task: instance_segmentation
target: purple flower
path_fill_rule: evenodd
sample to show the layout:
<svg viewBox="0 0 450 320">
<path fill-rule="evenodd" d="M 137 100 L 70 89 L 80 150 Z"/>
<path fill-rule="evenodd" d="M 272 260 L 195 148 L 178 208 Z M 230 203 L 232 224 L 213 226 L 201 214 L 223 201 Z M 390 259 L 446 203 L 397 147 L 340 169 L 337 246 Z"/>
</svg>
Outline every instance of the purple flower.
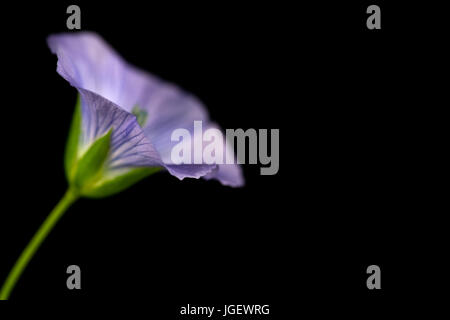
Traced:
<svg viewBox="0 0 450 320">
<path fill-rule="evenodd" d="M 79 91 L 81 99 L 81 126 L 76 157 L 80 158 L 99 138 L 106 135 L 111 129 L 110 148 L 104 166 L 104 175 L 108 178 L 120 176 L 136 168 L 147 167 L 163 167 L 171 174 L 180 179 L 187 177 L 195 178 L 218 179 L 222 184 L 235 187 L 244 185 L 244 181 L 241 168 L 235 164 L 189 164 L 176 165 L 171 162 L 171 151 L 176 142 L 171 141 L 171 134 L 175 129 L 182 128 L 193 131 L 194 121 L 201 120 L 204 127 L 218 127 L 209 118 L 206 108 L 197 98 L 174 85 L 166 82 L 127 63 L 97 34 L 86 32 L 52 35 L 47 39 L 50 50 L 58 56 L 57 72 Z M 212 143 L 224 143 L 224 141 L 216 141 Z"/>
</svg>

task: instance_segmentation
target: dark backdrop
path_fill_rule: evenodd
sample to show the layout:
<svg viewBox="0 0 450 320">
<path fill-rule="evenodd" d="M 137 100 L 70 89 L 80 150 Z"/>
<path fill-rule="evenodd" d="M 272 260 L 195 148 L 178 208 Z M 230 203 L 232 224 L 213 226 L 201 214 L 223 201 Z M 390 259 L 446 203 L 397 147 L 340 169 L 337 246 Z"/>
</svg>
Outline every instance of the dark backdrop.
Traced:
<svg viewBox="0 0 450 320">
<path fill-rule="evenodd" d="M 95 4 L 81 1 L 82 29 L 98 32 L 129 62 L 174 83 L 195 94 L 208 106 L 212 118 L 224 128 L 280 128 L 280 170 L 276 176 L 259 176 L 259 165 L 244 165 L 246 187 L 238 189 L 223 187 L 216 181 L 188 180 L 180 181 L 166 173 L 159 173 L 118 195 L 100 200 L 81 199 L 66 214 L 47 239 L 23 275 L 11 297 L 11 302 L 21 306 L 23 300 L 66 301 L 71 309 L 87 304 L 104 307 L 123 306 L 127 310 L 143 311 L 151 317 L 174 319 L 181 305 L 270 304 L 273 318 L 282 319 L 287 313 L 311 310 L 317 313 L 362 310 L 361 316 L 395 303 L 406 290 L 409 275 L 407 266 L 415 260 L 410 251 L 421 248 L 409 234 L 409 226 L 422 202 L 415 191 L 416 175 L 411 175 L 410 147 L 416 139 L 418 126 L 411 120 L 418 112 L 413 63 L 422 47 L 411 38 L 421 36 L 421 29 L 407 24 L 408 8 L 382 2 L 382 30 L 368 31 L 365 26 L 367 3 L 352 4 L 336 3 L 298 4 L 227 3 L 186 5 L 131 2 Z M 2 281 L 19 254 L 48 213 L 64 193 L 66 186 L 63 170 L 64 146 L 77 92 L 56 73 L 56 58 L 47 48 L 45 38 L 52 33 L 65 31 L 67 3 L 15 6 L 2 12 L 3 37 L 2 133 L 3 193 L 0 220 L 0 277 Z M 382 290 L 375 292 L 366 289 L 366 267 L 372 264 L 380 265 L 382 272 Z M 66 290 L 66 266 L 78 264 L 82 271 L 82 291 Z"/>
</svg>

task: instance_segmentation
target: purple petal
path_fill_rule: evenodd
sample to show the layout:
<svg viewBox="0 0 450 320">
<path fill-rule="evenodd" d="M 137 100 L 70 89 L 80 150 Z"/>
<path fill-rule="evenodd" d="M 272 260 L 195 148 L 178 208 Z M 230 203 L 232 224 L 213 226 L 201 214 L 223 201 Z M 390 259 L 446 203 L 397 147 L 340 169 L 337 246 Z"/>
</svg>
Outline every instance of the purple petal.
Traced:
<svg viewBox="0 0 450 320">
<path fill-rule="evenodd" d="M 242 187 L 245 183 L 242 172 L 242 168 L 240 166 L 232 164 L 220 164 L 217 168 L 207 175 L 202 177 L 208 180 L 213 179 L 218 180 L 224 185 L 235 187 Z"/>
<path fill-rule="evenodd" d="M 243 176 L 242 169 L 239 165 L 235 164 L 219 164 L 216 169 L 212 171 L 208 174 L 203 177 L 208 180 L 213 179 L 219 180 L 223 185 L 235 187 L 241 187 L 246 183 Z M 232 155 L 236 164 L 237 160 L 231 147 L 227 142 L 226 137 L 223 137 L 223 140 L 210 142 L 216 145 L 216 149 L 220 145 L 220 149 L 223 149 L 225 153 Z M 217 124 L 211 123 L 209 128 L 214 128 L 219 129 L 219 126 Z"/>
<path fill-rule="evenodd" d="M 151 87 L 153 82 L 155 84 L 160 81 L 144 73 L 126 63 L 104 40 L 95 33 L 87 32 L 80 32 L 76 33 L 67 33 L 48 36 L 47 42 L 52 52 L 58 56 L 57 72 L 73 86 L 91 91 L 113 102 L 128 112 L 138 103 L 139 97 Z"/>
<path fill-rule="evenodd" d="M 217 168 L 217 166 L 213 165 L 202 164 L 198 165 L 192 164 L 187 165 L 165 165 L 166 169 L 173 175 L 182 180 L 187 177 L 190 178 L 199 178 L 211 173 L 211 172 Z"/>
<path fill-rule="evenodd" d="M 80 153 L 84 152 L 96 139 L 105 134 L 113 127 L 111 139 L 111 151 L 108 157 L 107 166 L 110 170 L 142 166 L 159 166 L 163 165 L 159 154 L 151 143 L 145 136 L 141 128 L 137 122 L 136 117 L 120 108 L 118 106 L 93 92 L 83 89 L 79 89 L 81 97 L 82 109 L 82 131 L 80 139 Z"/>
<path fill-rule="evenodd" d="M 201 120 L 206 128 L 210 125 L 207 110 L 198 99 L 175 86 L 130 65 L 123 59 L 100 37 L 94 33 L 80 32 L 74 33 L 53 35 L 48 38 L 49 47 L 58 57 L 57 72 L 84 95 L 83 112 L 83 144 L 91 143 L 97 135 L 107 132 L 112 125 L 114 149 L 110 159 L 110 168 L 123 168 L 129 166 L 144 166 L 162 163 L 171 174 L 181 179 L 188 177 L 198 178 L 207 175 L 207 179 L 214 178 L 220 180 L 223 184 L 235 186 L 243 184 L 242 172 L 238 165 L 227 165 L 226 169 L 213 164 L 189 165 L 173 165 L 170 160 L 170 153 L 175 143 L 170 140 L 174 129 L 184 128 L 192 132 L 194 121 Z M 134 116 L 129 113 L 136 105 L 148 113 L 148 119 L 141 130 Z M 125 121 L 121 125 L 119 121 Z"/>
</svg>

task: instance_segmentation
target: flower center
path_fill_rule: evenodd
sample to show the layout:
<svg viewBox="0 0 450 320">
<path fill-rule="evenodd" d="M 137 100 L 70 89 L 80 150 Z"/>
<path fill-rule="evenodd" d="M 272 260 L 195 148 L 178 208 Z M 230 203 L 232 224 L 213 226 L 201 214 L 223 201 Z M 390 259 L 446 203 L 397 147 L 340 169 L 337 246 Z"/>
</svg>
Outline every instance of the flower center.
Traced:
<svg viewBox="0 0 450 320">
<path fill-rule="evenodd" d="M 148 112 L 143 109 L 142 109 L 137 105 L 135 105 L 132 110 L 131 113 L 136 116 L 138 124 L 142 127 L 144 126 L 147 120 L 148 114 Z"/>
</svg>

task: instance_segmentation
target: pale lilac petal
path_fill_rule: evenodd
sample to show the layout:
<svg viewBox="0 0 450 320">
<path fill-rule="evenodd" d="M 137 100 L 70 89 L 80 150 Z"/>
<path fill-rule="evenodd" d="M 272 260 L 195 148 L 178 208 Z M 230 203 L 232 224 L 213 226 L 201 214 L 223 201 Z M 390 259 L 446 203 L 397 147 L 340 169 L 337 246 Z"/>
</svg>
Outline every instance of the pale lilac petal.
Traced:
<svg viewBox="0 0 450 320">
<path fill-rule="evenodd" d="M 82 131 L 80 139 L 80 153 L 85 152 L 94 141 L 105 134 L 112 128 L 111 145 L 111 151 L 107 161 L 107 167 L 112 170 L 130 167 L 147 166 L 159 166 L 163 165 L 159 154 L 151 143 L 145 136 L 141 128 L 137 122 L 136 117 L 120 108 L 118 106 L 93 92 L 83 89 L 78 89 L 81 95 L 82 117 Z"/>
<path fill-rule="evenodd" d="M 194 136 L 194 121 L 202 121 L 202 125 L 209 125 L 209 118 L 206 109 L 196 97 L 190 95 L 171 85 L 165 85 L 157 94 L 159 102 L 149 103 L 149 120 L 144 129 L 145 134 L 154 144 L 156 148 L 160 153 L 161 157 L 165 163 L 171 163 L 170 155 L 172 148 L 179 142 L 171 141 L 171 136 L 174 130 L 179 129 L 185 129 L 189 131 L 192 137 Z"/>
<path fill-rule="evenodd" d="M 245 183 L 242 171 L 242 169 L 239 165 L 231 164 L 220 164 L 215 170 L 202 177 L 208 180 L 213 179 L 218 180 L 224 185 L 235 187 L 242 187 Z"/>
<path fill-rule="evenodd" d="M 218 167 L 216 165 L 212 165 L 202 164 L 198 165 L 192 164 L 188 165 L 184 165 L 165 165 L 166 169 L 173 175 L 182 180 L 185 178 L 195 178 L 197 179 L 206 175 L 210 173 Z"/>
<path fill-rule="evenodd" d="M 135 167 L 140 167 L 147 166 L 151 167 L 158 166 L 163 166 L 173 175 L 180 179 L 188 177 L 199 178 L 211 172 L 217 166 L 213 165 L 166 165 L 161 159 L 159 154 L 147 137 L 144 134 L 142 129 L 137 122 L 135 116 L 123 110 L 111 102 L 96 94 L 84 89 L 79 89 L 82 105 L 82 119 L 81 152 L 86 149 L 97 139 L 105 134 L 113 127 L 111 139 L 111 152 L 107 160 L 107 168 L 109 171 L 129 169 Z"/>
<path fill-rule="evenodd" d="M 218 164 L 217 168 L 212 171 L 203 177 L 208 180 L 213 179 L 218 180 L 224 185 L 235 187 L 240 187 L 244 185 L 245 181 L 242 170 L 241 166 L 237 164 L 237 159 L 233 149 L 227 141 L 224 135 L 222 140 L 210 142 L 212 144 L 217 148 L 222 149 L 224 153 L 224 158 L 223 164 Z M 226 164 L 225 157 L 228 153 L 228 156 L 233 159 L 233 164 Z M 214 123 L 210 123 L 210 128 L 221 129 L 218 125 Z"/>
<path fill-rule="evenodd" d="M 237 186 L 243 184 L 242 172 L 238 165 L 229 165 L 224 169 L 214 164 L 184 165 L 176 165 L 171 162 L 170 153 L 176 143 L 171 141 L 171 134 L 175 129 L 184 128 L 193 133 L 193 122 L 201 120 L 206 127 L 210 126 L 207 110 L 198 99 L 177 87 L 130 65 L 123 59 L 100 37 L 94 33 L 85 32 L 52 35 L 48 39 L 49 48 L 58 56 L 57 72 L 84 95 L 83 112 L 83 132 L 82 141 L 85 146 L 113 126 L 113 151 L 109 160 L 110 168 L 124 168 L 130 166 L 153 166 L 159 164 L 164 165 L 171 174 L 181 179 L 188 177 L 198 178 L 208 174 L 207 178 L 215 178 L 227 185 Z M 129 113 L 136 105 L 148 113 L 148 119 L 141 129 L 134 116 Z M 121 125 L 117 120 L 124 121 Z"/>
</svg>

